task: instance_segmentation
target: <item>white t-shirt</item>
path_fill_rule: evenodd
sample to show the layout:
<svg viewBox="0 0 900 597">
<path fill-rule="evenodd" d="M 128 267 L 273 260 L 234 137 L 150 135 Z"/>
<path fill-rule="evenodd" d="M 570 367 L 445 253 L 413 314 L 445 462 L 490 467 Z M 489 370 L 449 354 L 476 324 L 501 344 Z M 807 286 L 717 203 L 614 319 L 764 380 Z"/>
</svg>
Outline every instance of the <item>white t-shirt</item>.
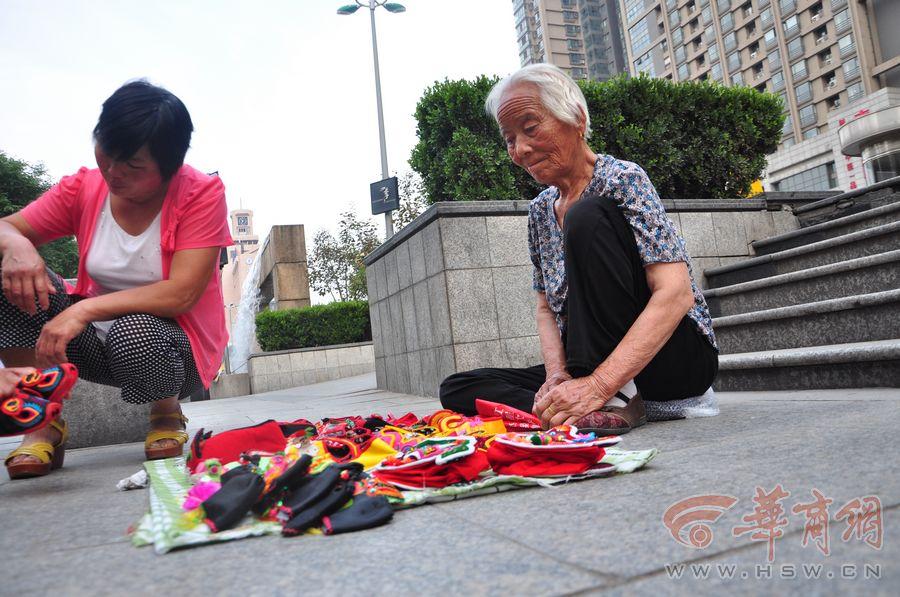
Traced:
<svg viewBox="0 0 900 597">
<path fill-rule="evenodd" d="M 87 274 L 93 279 L 96 285 L 95 295 L 101 295 L 151 284 L 162 280 L 161 233 L 161 211 L 144 232 L 137 236 L 133 236 L 124 231 L 115 220 L 111 211 L 110 198 L 107 196 L 96 227 L 85 265 Z M 92 322 L 100 339 L 104 342 L 113 320 Z"/>
</svg>

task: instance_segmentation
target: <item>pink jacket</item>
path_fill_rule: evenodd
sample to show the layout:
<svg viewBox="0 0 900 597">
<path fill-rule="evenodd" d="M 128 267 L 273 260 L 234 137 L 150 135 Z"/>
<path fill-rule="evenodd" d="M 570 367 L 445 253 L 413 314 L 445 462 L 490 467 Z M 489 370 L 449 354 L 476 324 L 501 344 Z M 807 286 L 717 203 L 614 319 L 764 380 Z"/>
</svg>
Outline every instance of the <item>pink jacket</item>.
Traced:
<svg viewBox="0 0 900 597">
<path fill-rule="evenodd" d="M 172 179 L 163 205 L 161 217 L 161 248 L 163 277 L 167 279 L 175 251 L 188 249 L 231 246 L 233 242 L 228 227 L 224 186 L 218 177 L 208 176 L 187 165 L 183 165 Z M 109 191 L 99 169 L 81 168 L 76 174 L 62 178 L 60 182 L 22 210 L 21 214 L 45 243 L 66 236 L 75 235 L 78 244 L 80 261 L 76 287 L 69 290 L 73 295 L 93 296 L 94 283 L 86 273 L 85 266 L 99 215 Z M 204 387 L 208 387 L 218 371 L 228 339 L 220 277 L 217 270 L 212 276 L 202 296 L 192 309 L 175 318 L 190 340 L 196 365 Z"/>
</svg>

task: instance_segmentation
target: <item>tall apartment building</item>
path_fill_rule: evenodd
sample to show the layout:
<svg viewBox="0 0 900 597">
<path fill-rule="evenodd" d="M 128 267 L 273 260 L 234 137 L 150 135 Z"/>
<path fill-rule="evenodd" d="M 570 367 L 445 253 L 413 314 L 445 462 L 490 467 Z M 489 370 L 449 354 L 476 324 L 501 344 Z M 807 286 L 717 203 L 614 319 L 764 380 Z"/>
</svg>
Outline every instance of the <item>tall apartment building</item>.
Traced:
<svg viewBox="0 0 900 597">
<path fill-rule="evenodd" d="M 832 188 L 853 189 L 875 181 L 865 179 L 863 160 L 842 154 L 838 129 L 852 121 L 900 104 L 900 0 L 620 0 L 628 71 L 681 81 L 711 79 L 730 85 L 746 85 L 781 95 L 787 115 L 778 151 L 769 157 L 765 186 L 767 190 L 815 190 Z"/>
<path fill-rule="evenodd" d="M 587 79 L 604 80 L 626 71 L 625 56 L 618 12 L 617 0 L 512 0 L 518 40 L 521 65 L 544 62 L 555 64 L 564 70 L 575 79 Z"/>
</svg>

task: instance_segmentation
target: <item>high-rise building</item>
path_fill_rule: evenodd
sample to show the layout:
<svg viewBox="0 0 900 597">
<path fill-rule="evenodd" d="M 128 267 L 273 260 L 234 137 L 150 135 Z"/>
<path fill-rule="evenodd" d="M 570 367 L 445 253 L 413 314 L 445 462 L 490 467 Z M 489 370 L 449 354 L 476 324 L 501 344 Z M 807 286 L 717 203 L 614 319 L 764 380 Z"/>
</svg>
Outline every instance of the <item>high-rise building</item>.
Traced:
<svg viewBox="0 0 900 597">
<path fill-rule="evenodd" d="M 575 79 L 586 79 L 605 80 L 625 71 L 624 52 L 616 0 L 513 0 L 513 5 L 519 48 L 520 61 L 523 66 L 534 63 L 547 62 L 560 67 Z"/>
<path fill-rule="evenodd" d="M 711 79 L 730 85 L 744 85 L 781 95 L 784 102 L 786 119 L 778 150 L 769 157 L 765 185 L 767 190 L 816 190 L 834 188 L 848 190 L 866 185 L 864 152 L 861 159 L 843 154 L 837 130 L 851 121 L 900 104 L 900 0 L 619 0 L 629 71 L 681 81 Z"/>
<path fill-rule="evenodd" d="M 243 285 L 259 249 L 259 238 L 254 232 L 253 211 L 241 208 L 230 212 L 231 233 L 235 244 L 227 249 L 227 261 L 222 270 L 222 278 L 223 296 L 226 312 L 226 323 L 230 334 L 232 324 L 236 321 Z"/>
</svg>

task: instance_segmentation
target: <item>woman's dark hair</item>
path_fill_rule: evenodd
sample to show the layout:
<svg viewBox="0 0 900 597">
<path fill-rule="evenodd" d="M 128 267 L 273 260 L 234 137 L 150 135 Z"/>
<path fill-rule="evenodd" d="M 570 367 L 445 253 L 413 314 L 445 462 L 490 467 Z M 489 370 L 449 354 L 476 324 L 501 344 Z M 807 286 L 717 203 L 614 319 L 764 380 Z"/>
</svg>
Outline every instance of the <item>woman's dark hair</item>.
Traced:
<svg viewBox="0 0 900 597">
<path fill-rule="evenodd" d="M 151 155 L 156 162 L 164 179 L 169 180 L 182 165 L 190 143 L 193 126 L 190 116 L 184 104 L 173 93 L 142 80 L 138 80 L 123 85 L 104 102 L 98 122 L 93 132 L 94 138 L 104 153 L 117 160 L 129 160 L 142 146 L 147 145 Z"/>
</svg>

